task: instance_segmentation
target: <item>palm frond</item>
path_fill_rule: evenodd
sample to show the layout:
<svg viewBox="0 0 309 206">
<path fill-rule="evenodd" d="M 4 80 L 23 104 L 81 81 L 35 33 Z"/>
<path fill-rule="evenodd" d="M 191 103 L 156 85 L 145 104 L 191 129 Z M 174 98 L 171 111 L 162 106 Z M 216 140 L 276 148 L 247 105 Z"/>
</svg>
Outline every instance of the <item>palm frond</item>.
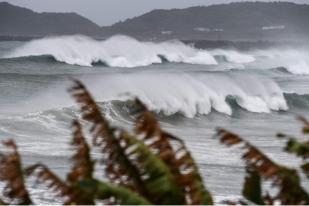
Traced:
<svg viewBox="0 0 309 206">
<path fill-rule="evenodd" d="M 8 203 L 7 203 L 1 199 L 0 200 L 0 205 L 8 205 Z"/>
<path fill-rule="evenodd" d="M 35 175 L 38 181 L 38 182 L 45 183 L 48 188 L 58 196 L 67 199 L 69 199 L 72 194 L 71 193 L 70 187 L 56 175 L 46 166 L 43 164 L 38 163 L 30 166 L 25 169 L 25 171 L 28 176 L 33 175 Z"/>
<path fill-rule="evenodd" d="M 272 198 L 274 203 L 276 199 L 281 202 L 281 204 L 309 204 L 309 197 L 306 191 L 302 187 L 300 183 L 300 179 L 298 175 L 296 170 L 285 167 L 277 164 L 271 160 L 263 153 L 258 149 L 249 143 L 238 136 L 226 130 L 222 129 L 218 129 L 217 135 L 222 143 L 228 146 L 231 146 L 239 144 L 244 144 L 243 148 L 245 150 L 242 157 L 245 161 L 248 166 L 252 166 L 256 172 L 258 172 L 264 179 L 272 181 L 273 185 L 279 189 L 277 195 Z"/>
<path fill-rule="evenodd" d="M 136 99 L 137 106 L 141 108 L 140 110 L 141 112 L 136 121 L 135 131 L 142 139 L 147 146 L 168 166 L 172 173 L 176 178 L 179 186 L 183 191 L 185 193 L 187 204 L 213 204 L 212 198 L 210 194 L 205 187 L 202 177 L 199 173 L 198 168 L 189 151 L 182 140 L 162 130 L 159 123 L 152 113 L 147 108 L 140 100 Z M 178 146 L 178 148 L 174 149 L 172 144 Z"/>
<path fill-rule="evenodd" d="M 303 127 L 303 133 L 305 134 L 309 134 L 309 121 L 305 118 L 301 116 L 300 115 L 297 119 L 302 122 L 304 126 Z"/>
<path fill-rule="evenodd" d="M 96 185 L 90 180 L 84 180 L 73 182 L 69 181 L 68 183 L 63 181 L 46 166 L 43 164 L 36 164 L 31 166 L 30 166 L 25 169 L 27 175 L 35 175 L 37 177 L 37 181 L 45 184 L 50 190 L 56 194 L 56 196 L 61 197 L 64 201 L 66 205 L 94 205 L 93 197 L 95 188 Z"/>
<path fill-rule="evenodd" d="M 167 137 L 174 142 L 175 145 L 178 146 L 175 151 L 177 159 L 176 164 L 180 169 L 181 172 L 179 178 L 179 184 L 183 186 L 186 190 L 187 204 L 192 204 L 196 205 L 201 204 L 205 205 L 205 204 L 209 205 L 213 204 L 212 194 L 207 190 L 202 177 L 200 173 L 197 165 L 193 157 L 187 148 L 183 140 L 170 134 L 166 132 L 163 132 L 163 135 Z"/>
<path fill-rule="evenodd" d="M 179 175 L 180 173 L 178 165 L 176 165 L 176 155 L 170 142 L 168 136 L 164 134 L 160 127 L 159 123 L 152 113 L 137 99 L 136 101 L 138 106 L 143 108 L 142 112 L 136 120 L 135 131 L 147 146 L 169 166 L 171 170 L 175 175 Z"/>
<path fill-rule="evenodd" d="M 122 131 L 119 139 L 121 140 L 126 154 L 131 161 L 132 164 L 136 166 L 139 170 L 139 174 L 142 178 L 144 186 L 147 191 L 149 195 L 148 199 L 155 204 L 185 204 L 185 197 L 182 190 L 179 186 L 176 181 L 176 177 L 172 174 L 168 166 L 150 150 L 144 143 L 133 136 L 124 131 Z"/>
<path fill-rule="evenodd" d="M 88 91 L 79 81 L 75 81 L 75 83 L 71 90 L 72 95 L 79 104 L 83 118 L 92 124 L 91 130 L 90 131 L 94 138 L 94 144 L 102 148 L 102 152 L 106 157 L 104 160 L 105 168 L 105 172 L 108 178 L 114 183 L 134 190 L 154 204 L 185 204 L 185 197 L 178 186 L 173 175 L 168 168 L 143 142 L 121 130 L 110 126 L 103 116 L 101 115 L 100 110 Z"/>
<path fill-rule="evenodd" d="M 71 144 L 74 148 L 75 152 L 71 158 L 72 162 L 72 166 L 71 170 L 67 176 L 66 182 L 69 186 L 71 192 L 66 204 L 72 204 L 72 203 L 80 205 L 94 205 L 95 203 L 96 187 L 96 183 L 93 179 L 93 175 L 95 163 L 91 157 L 90 151 L 90 147 L 87 142 L 82 132 L 82 128 L 78 120 L 72 122 L 73 131 Z"/>
<path fill-rule="evenodd" d="M 288 153 L 293 153 L 300 157 L 304 159 L 304 160 L 309 159 L 309 141 L 303 142 L 298 141 L 297 139 L 291 138 L 290 138 L 287 143 L 286 148 L 285 146 L 285 151 L 290 152 Z"/>
<path fill-rule="evenodd" d="M 295 138 L 291 136 L 280 133 L 276 135 L 278 136 L 277 137 L 281 139 L 287 139 L 287 142 L 285 147 L 284 150 L 289 153 L 294 154 L 299 157 L 300 157 L 304 160 L 305 160 L 309 159 L 309 141 L 300 142 L 300 141 Z"/>
<path fill-rule="evenodd" d="M 129 189 L 128 188 L 117 185 L 112 184 L 103 182 L 97 180 L 97 185 L 96 198 L 99 202 L 101 200 L 107 205 L 150 205 L 150 202 L 141 196 Z"/>
<path fill-rule="evenodd" d="M 73 166 L 68 176 L 67 180 L 71 186 L 76 191 L 78 191 L 78 203 L 83 205 L 94 204 L 96 200 L 103 201 L 109 205 L 114 204 L 123 204 L 127 205 L 134 204 L 144 205 L 145 204 L 150 204 L 145 199 L 136 193 L 130 190 L 123 187 L 114 185 L 97 180 L 93 178 L 94 161 L 91 159 L 90 152 L 90 148 L 87 142 L 82 133 L 82 129 L 80 124 L 77 120 L 73 122 L 73 138 L 71 143 L 75 148 L 76 151 L 72 158 L 73 162 Z M 75 200 L 77 199 L 75 196 Z"/>
<path fill-rule="evenodd" d="M 255 167 L 259 172 L 261 174 L 266 178 L 270 178 L 277 174 L 279 172 L 280 168 L 280 167 L 271 160 L 259 150 L 255 147 L 241 138 L 239 136 L 228 131 L 223 129 L 218 129 L 218 130 L 217 134 L 220 139 L 221 143 L 222 143 L 228 146 L 231 146 L 239 144 L 244 144 L 244 148 L 245 152 L 244 152 L 242 157 L 246 162 L 249 165 L 251 165 Z"/>
<path fill-rule="evenodd" d="M 25 185 L 24 174 L 23 174 L 21 158 L 17 149 L 17 147 L 14 141 L 12 140 L 8 140 L 3 142 L 4 145 L 9 148 L 13 150 L 13 152 L 8 154 L 0 154 L 0 181 L 5 181 L 6 183 L 3 193 L 4 196 L 13 204 L 24 204 L 22 205 L 32 204 L 30 197 Z"/>
<path fill-rule="evenodd" d="M 80 108 L 82 114 L 82 118 L 87 121 L 91 123 L 90 131 L 93 137 L 94 145 L 100 147 L 102 152 L 105 156 L 103 160 L 105 167 L 105 172 L 107 176 L 111 181 L 121 185 L 125 186 L 134 190 L 145 196 L 149 196 L 146 193 L 147 190 L 143 187 L 143 182 L 136 167 L 132 165 L 130 161 L 124 152 L 116 135 L 117 132 L 115 128 L 111 127 L 104 117 L 101 114 L 99 107 L 93 99 L 91 95 L 80 81 L 75 80 L 73 85 L 69 91 L 72 95 L 78 104 Z"/>
<path fill-rule="evenodd" d="M 90 148 L 86 140 L 83 135 L 82 130 L 80 123 L 77 120 L 72 122 L 73 130 L 73 135 L 72 133 L 73 138 L 71 144 L 73 146 L 74 146 L 76 151 L 72 158 L 73 165 L 70 173 L 68 174 L 67 179 L 68 182 L 72 183 L 83 180 L 88 179 L 92 179 L 93 177 L 94 166 L 94 162 L 91 158 L 90 153 Z"/>
<path fill-rule="evenodd" d="M 307 162 L 306 162 L 302 164 L 301 167 L 301 168 L 306 175 L 307 178 L 309 178 L 309 163 Z"/>
<path fill-rule="evenodd" d="M 302 158 L 303 162 L 301 166 L 301 168 L 308 178 L 309 178 L 309 165 L 308 161 L 309 157 L 309 141 L 300 142 L 300 141 L 293 137 L 285 134 L 280 133 L 276 135 L 278 136 L 277 137 L 283 139 L 281 138 L 287 139 L 287 142 L 285 147 L 284 150 L 289 153 L 294 154 L 299 157 Z M 305 134 L 309 134 L 309 124 L 308 120 L 303 117 L 298 117 L 298 120 L 302 122 L 304 126 L 303 127 L 303 133 Z"/>
<path fill-rule="evenodd" d="M 258 172 L 251 166 L 247 166 L 246 171 L 246 176 L 242 192 L 243 196 L 248 200 L 255 204 L 259 205 L 263 205 L 265 204 L 263 200 L 262 187 L 261 178 Z"/>
</svg>

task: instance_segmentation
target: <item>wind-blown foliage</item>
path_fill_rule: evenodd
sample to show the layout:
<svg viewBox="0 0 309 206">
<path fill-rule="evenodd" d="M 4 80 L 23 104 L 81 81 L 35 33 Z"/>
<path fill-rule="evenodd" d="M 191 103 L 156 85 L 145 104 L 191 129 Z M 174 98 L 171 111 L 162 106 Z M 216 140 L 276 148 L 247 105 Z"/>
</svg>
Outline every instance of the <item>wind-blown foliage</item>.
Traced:
<svg viewBox="0 0 309 206">
<path fill-rule="evenodd" d="M 298 157 L 302 158 L 303 162 L 301 166 L 301 168 L 308 178 L 309 178 L 309 161 L 308 163 L 309 155 L 309 142 L 308 140 L 303 142 L 298 141 L 296 138 L 288 135 L 282 134 L 281 133 L 276 136 L 279 138 L 287 139 L 287 143 L 285 148 L 284 148 L 286 152 L 293 154 L 294 154 Z M 297 118 L 303 123 L 303 133 L 305 134 L 309 134 L 309 123 L 305 118 L 301 117 Z"/>
<path fill-rule="evenodd" d="M 73 136 L 72 140 L 71 145 L 77 147 L 75 148 L 76 152 L 72 158 L 73 162 L 72 171 L 68 174 L 67 179 L 69 182 L 73 183 L 77 181 L 81 181 L 87 179 L 91 179 L 93 178 L 94 166 L 94 162 L 91 158 L 90 149 L 90 147 L 87 142 L 82 133 L 82 129 L 80 123 L 77 121 L 73 121 L 72 125 L 74 130 L 73 131 Z"/>
<path fill-rule="evenodd" d="M 93 141 L 95 146 L 101 147 L 104 157 L 105 171 L 107 176 L 111 181 L 116 183 L 133 189 L 138 192 L 142 194 L 146 191 L 142 183 L 141 177 L 137 175 L 138 171 L 136 167 L 131 164 L 128 158 L 121 147 L 120 142 L 116 136 L 116 129 L 111 127 L 107 121 L 102 116 L 99 108 L 89 93 L 81 82 L 75 80 L 75 84 L 70 90 L 71 94 L 79 105 L 82 113 L 82 118 L 91 123 L 92 123 L 90 130 L 93 137 Z"/>
<path fill-rule="evenodd" d="M 139 112 L 137 116 L 133 134 L 122 129 L 111 125 L 103 116 L 98 105 L 82 83 L 75 80 L 70 92 L 78 104 L 81 111 L 82 119 L 90 123 L 90 138 L 93 143 L 89 144 L 83 133 L 83 128 L 79 120 L 73 121 L 72 126 L 73 131 L 71 144 L 73 153 L 71 160 L 72 166 L 65 179 L 61 179 L 44 164 L 39 163 L 23 168 L 17 147 L 12 139 L 3 143 L 14 152 L 5 154 L 0 153 L 0 181 L 7 182 L 3 193 L 4 201 L 0 200 L 0 204 L 33 204 L 26 187 L 25 178 L 31 175 L 36 177 L 38 183 L 43 183 L 66 204 L 81 205 L 92 205 L 98 203 L 112 205 L 139 205 L 162 204 L 168 205 L 175 204 L 213 204 L 213 198 L 207 189 L 199 172 L 198 167 L 183 140 L 163 130 L 155 117 L 142 102 L 136 99 L 136 105 Z M 309 204 L 309 198 L 307 192 L 302 188 L 299 175 L 296 170 L 275 163 L 257 148 L 238 136 L 224 129 L 218 129 L 218 135 L 221 142 L 228 146 L 241 145 L 244 150 L 242 157 L 246 164 L 246 177 L 242 192 L 245 199 L 237 202 L 241 204 L 273 204 L 277 202 L 284 204 Z M 278 137 L 287 139 L 287 145 L 285 151 L 295 154 L 303 159 L 302 169 L 308 176 L 309 167 L 307 160 L 309 151 L 308 142 L 300 142 L 295 138 L 282 134 Z M 262 190 L 262 185 L 265 180 L 271 182 L 273 187 L 277 188 L 277 193 L 271 196 L 267 191 Z M 94 147 L 100 150 L 102 157 L 98 159 L 93 159 L 91 151 Z M 97 161 L 104 165 L 104 171 L 98 171 L 99 177 L 94 175 Z M 302 117 L 301 120 L 305 125 L 303 130 L 305 134 L 309 134 L 309 122 Z M 230 201 L 224 202 L 228 204 L 234 204 Z M 104 175 L 104 182 L 100 177 Z"/>
<path fill-rule="evenodd" d="M 1 198 L 0 200 L 0 205 L 6 205 L 8 203 L 5 203 Z"/>
<path fill-rule="evenodd" d="M 75 80 L 75 85 L 72 87 L 71 92 L 73 96 L 79 104 L 81 109 L 83 118 L 93 124 L 90 130 L 94 138 L 94 145 L 102 148 L 102 153 L 107 157 L 104 162 L 107 176 L 112 182 L 118 182 L 118 184 L 131 188 L 155 204 L 185 204 L 185 198 L 181 190 L 176 183 L 176 179 L 166 165 L 152 153 L 146 145 L 135 137 L 117 128 L 111 127 L 101 114 L 99 109 L 95 102 L 89 93 L 81 83 Z"/>
<path fill-rule="evenodd" d="M 182 140 L 166 132 L 161 129 L 159 123 L 151 112 L 137 99 L 136 102 L 139 107 L 140 107 L 142 112 L 137 119 L 135 130 L 137 134 L 142 135 L 142 139 L 147 145 L 150 148 L 155 152 L 160 159 L 166 163 L 178 181 L 177 182 L 180 188 L 184 189 L 187 204 L 204 204 L 208 205 L 213 203 L 212 197 L 205 187 L 202 179 L 199 173 L 198 168 L 195 162 L 187 148 Z M 178 147 L 173 150 L 172 143 Z"/>
<path fill-rule="evenodd" d="M 38 182 L 45 182 L 47 187 L 58 196 L 61 197 L 65 197 L 63 198 L 70 196 L 70 192 L 69 194 L 70 189 L 69 186 L 56 175 L 46 166 L 43 164 L 40 163 L 29 166 L 25 170 L 26 175 L 30 176 L 35 174 L 37 178 Z"/>
<path fill-rule="evenodd" d="M 268 194 L 262 198 L 264 204 L 274 204 L 277 200 L 282 204 L 288 205 L 295 204 L 309 204 L 309 196 L 307 192 L 302 188 L 299 175 L 298 175 L 296 170 L 278 164 L 274 162 L 270 159 L 263 153 L 257 148 L 252 145 L 248 142 L 236 135 L 226 130 L 222 129 L 218 129 L 217 135 L 219 136 L 221 143 L 230 146 L 241 144 L 244 151 L 242 158 L 245 162 L 250 173 L 249 172 L 250 177 L 245 182 L 244 196 L 253 202 L 257 203 L 261 203 L 261 193 L 258 194 L 258 196 L 254 196 L 249 190 L 254 190 L 258 192 L 257 184 L 257 180 L 252 179 L 257 179 L 259 175 L 260 176 L 267 180 L 272 182 L 272 186 L 277 188 L 278 190 L 277 194 L 272 197 Z"/>
<path fill-rule="evenodd" d="M 59 177 L 49 170 L 47 166 L 40 164 L 32 165 L 25 170 L 29 176 L 35 172 L 37 177 L 40 182 L 45 182 L 50 189 L 54 192 L 60 197 L 64 199 L 66 204 L 77 204 L 81 205 L 94 204 L 94 192 L 96 189 L 92 184 L 93 179 L 94 163 L 90 156 L 90 148 L 85 139 L 83 135 L 81 130 L 81 126 L 78 121 L 74 121 L 72 125 L 73 127 L 73 136 L 71 144 L 76 152 L 73 155 L 72 160 L 73 164 L 71 170 L 67 176 L 65 181 L 61 180 Z"/>
<path fill-rule="evenodd" d="M 263 205 L 264 203 L 262 195 L 262 186 L 261 177 L 257 171 L 252 167 L 248 166 L 246 170 L 246 175 L 244 184 L 243 188 L 242 193 L 245 198 L 258 205 Z"/>
<path fill-rule="evenodd" d="M 97 181 L 97 185 L 96 186 L 97 190 L 96 193 L 96 197 L 98 201 L 102 200 L 102 202 L 108 205 L 114 204 L 117 205 L 150 205 L 151 203 L 137 193 L 125 187 L 109 183 L 106 183 L 101 181 Z"/>
<path fill-rule="evenodd" d="M 4 197 L 8 199 L 8 201 L 14 204 L 19 204 L 23 205 L 32 204 L 32 201 L 26 188 L 24 182 L 24 178 L 21 160 L 21 158 L 17 150 L 17 146 L 13 140 L 8 140 L 3 142 L 3 145 L 8 148 L 13 150 L 11 153 L 7 154 L 0 153 L 0 181 L 5 181 L 6 185 L 3 192 Z M 4 203 L 6 202 L 0 201 Z"/>
</svg>

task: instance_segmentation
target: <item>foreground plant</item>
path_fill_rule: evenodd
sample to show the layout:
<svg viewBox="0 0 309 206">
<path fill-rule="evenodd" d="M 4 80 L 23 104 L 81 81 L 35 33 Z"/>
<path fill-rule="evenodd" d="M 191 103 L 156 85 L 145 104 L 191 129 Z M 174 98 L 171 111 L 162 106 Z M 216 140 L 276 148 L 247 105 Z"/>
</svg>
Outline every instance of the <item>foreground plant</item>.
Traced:
<svg viewBox="0 0 309 206">
<path fill-rule="evenodd" d="M 75 80 L 70 92 L 80 108 L 82 119 L 90 123 L 89 131 L 92 137 L 92 144 L 88 143 L 83 134 L 82 127 L 78 119 L 72 123 L 72 138 L 71 145 L 74 151 L 71 170 L 63 181 L 45 165 L 40 163 L 24 168 L 16 146 L 13 140 L 5 141 L 4 145 L 13 151 L 9 153 L 0 154 L 0 180 L 6 183 L 0 204 L 34 204 L 26 188 L 25 177 L 34 176 L 38 182 L 44 184 L 66 204 L 83 205 L 91 205 L 99 203 L 107 204 L 134 205 L 162 204 L 169 205 L 201 204 L 208 205 L 213 204 L 212 196 L 206 188 L 195 161 L 182 140 L 161 129 L 160 125 L 153 114 L 139 100 L 135 101 L 138 114 L 133 135 L 122 129 L 112 126 L 102 115 L 98 106 L 85 87 L 81 82 Z M 239 201 L 242 204 L 250 203 L 261 204 L 273 204 L 277 202 L 284 204 L 308 204 L 308 193 L 300 186 L 300 178 L 295 170 L 276 164 L 255 147 L 241 138 L 225 130 L 219 129 L 218 135 L 222 143 L 230 146 L 242 143 L 245 151 L 243 157 L 247 166 L 247 174 L 243 191 L 244 199 Z M 285 135 L 278 135 L 282 138 L 289 138 L 286 150 L 303 158 L 304 162 L 302 168 L 308 174 L 308 167 L 307 159 L 309 155 L 308 142 L 302 143 Z M 262 180 L 272 181 L 273 185 L 280 191 L 274 196 L 262 192 Z M 92 147 L 100 150 L 102 154 L 101 159 L 92 159 L 91 154 Z M 94 176 L 97 163 L 104 165 L 104 171 L 98 171 L 101 177 Z M 304 131 L 309 132 L 309 125 L 306 120 L 302 119 L 306 126 Z"/>
<path fill-rule="evenodd" d="M 80 107 L 82 118 L 90 123 L 90 133 L 92 137 L 92 147 L 88 144 L 82 132 L 82 127 L 78 120 L 73 121 L 73 136 L 71 144 L 75 151 L 72 159 L 73 165 L 65 181 L 59 178 L 44 164 L 39 163 L 23 169 L 20 159 L 16 162 L 16 175 L 12 177 L 4 176 L 1 180 L 8 182 L 6 189 L 12 190 L 13 194 L 4 193 L 5 197 L 3 203 L 22 204 L 33 204 L 25 187 L 24 176 L 35 176 L 39 182 L 44 183 L 66 204 L 94 204 L 98 203 L 113 204 L 181 204 L 213 204 L 212 197 L 206 188 L 196 165 L 190 153 L 185 146 L 182 140 L 171 135 L 161 129 L 159 124 L 153 115 L 140 101 L 136 100 L 136 106 L 140 111 L 136 121 L 135 134 L 130 134 L 122 129 L 111 126 L 101 114 L 100 109 L 84 86 L 78 80 L 69 91 Z M 94 177 L 95 165 L 97 161 L 105 166 L 101 174 L 108 182 Z M 93 161 L 91 154 L 91 147 L 100 149 L 103 158 Z M 8 167 L 7 172 L 12 169 L 7 161 L 2 161 L 3 167 Z M 14 147 L 13 155 L 18 156 L 17 147 Z M 16 180 L 19 184 L 15 187 Z M 7 174 L 1 171 L 0 173 Z"/>
<path fill-rule="evenodd" d="M 285 205 L 295 205 L 302 204 L 309 205 L 309 196 L 307 191 L 302 186 L 300 176 L 296 169 L 290 168 L 276 163 L 269 158 L 257 148 L 237 135 L 223 129 L 218 129 L 217 135 L 222 143 L 228 146 L 241 145 L 244 152 L 241 158 L 245 161 L 247 174 L 242 192 L 245 199 L 250 201 L 255 204 L 262 205 L 266 204 L 270 205 L 278 203 Z M 281 134 L 277 134 L 278 138 L 284 138 L 288 139 L 285 149 L 288 153 L 293 153 L 302 158 L 304 162 L 301 166 L 308 179 L 308 171 L 309 143 L 308 141 L 302 142 L 297 141 L 296 138 Z M 270 191 L 262 191 L 262 185 L 263 181 L 268 181 L 276 192 L 276 194 L 270 195 Z M 303 130 L 304 134 L 308 134 L 309 128 L 309 123 L 303 118 L 299 118 L 304 124 L 304 128 Z M 241 199 L 239 203 L 244 203 Z"/>
</svg>

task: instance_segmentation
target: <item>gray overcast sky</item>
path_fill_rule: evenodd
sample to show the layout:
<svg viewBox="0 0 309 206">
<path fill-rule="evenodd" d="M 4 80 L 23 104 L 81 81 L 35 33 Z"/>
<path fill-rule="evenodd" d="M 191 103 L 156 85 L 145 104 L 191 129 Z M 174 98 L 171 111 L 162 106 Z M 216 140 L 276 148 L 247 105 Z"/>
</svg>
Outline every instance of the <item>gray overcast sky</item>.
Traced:
<svg viewBox="0 0 309 206">
<path fill-rule="evenodd" d="M 160 9 L 183 8 L 200 5 L 206 5 L 223 3 L 232 2 L 236 0 L 5 0 L 12 4 L 22 6 L 33 10 L 39 12 L 75 12 L 84 16 L 90 19 L 101 26 L 110 25 L 119 21 L 129 18 L 137 16 L 154 9 Z M 309 0 L 288 0 L 297 3 L 305 3 L 309 4 Z M 272 0 L 263 0 L 266 1 L 274 1 Z"/>
</svg>

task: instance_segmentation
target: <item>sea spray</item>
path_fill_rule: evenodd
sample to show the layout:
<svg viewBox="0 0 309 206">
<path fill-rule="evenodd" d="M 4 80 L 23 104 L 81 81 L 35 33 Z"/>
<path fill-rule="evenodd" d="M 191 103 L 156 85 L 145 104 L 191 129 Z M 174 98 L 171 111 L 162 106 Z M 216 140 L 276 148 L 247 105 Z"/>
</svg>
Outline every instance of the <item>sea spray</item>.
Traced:
<svg viewBox="0 0 309 206">
<path fill-rule="evenodd" d="M 50 61 L 52 58 L 57 61 L 72 65 L 87 66 L 92 66 L 101 63 L 106 66 L 113 67 L 123 67 L 127 68 L 147 66 L 154 64 L 160 64 L 166 62 L 206 65 L 216 65 L 221 66 L 222 70 L 255 68 L 264 69 L 272 69 L 280 67 L 284 67 L 287 72 L 297 75 L 309 75 L 309 53 L 308 49 L 279 48 L 274 48 L 262 50 L 257 50 L 253 49 L 245 51 L 241 51 L 233 49 L 214 49 L 210 50 L 196 49 L 177 40 L 173 40 L 164 42 L 143 42 L 127 36 L 117 35 L 105 40 L 99 41 L 86 36 L 78 35 L 72 35 L 70 36 L 46 37 L 41 39 L 30 41 L 12 50 L 11 52 L 2 54 L 0 59 L 20 58 L 22 60 L 36 61 L 40 58 Z"/>
<path fill-rule="evenodd" d="M 207 115 L 213 110 L 228 115 L 233 115 L 233 108 L 226 101 L 228 97 L 234 97 L 238 106 L 250 112 L 262 113 L 266 113 L 288 109 L 283 93 L 279 86 L 272 80 L 260 75 L 241 74 L 235 73 L 228 74 L 218 73 L 194 74 L 180 73 L 150 73 L 116 74 L 92 77 L 83 77 L 81 78 L 89 88 L 98 102 L 107 102 L 116 100 L 125 101 L 138 97 L 148 106 L 150 110 L 169 116 L 178 113 L 183 115 L 189 118 L 193 118 L 197 115 Z M 42 111 L 50 109 L 67 107 L 72 106 L 72 102 L 69 97 L 65 94 L 65 90 L 69 82 L 62 85 L 57 84 L 41 94 L 36 94 L 35 97 L 22 101 L 20 106 L 22 111 L 35 111 L 37 110 Z M 14 106 L 11 110 L 18 111 Z M 9 108 L 2 108 L 7 111 Z"/>
<path fill-rule="evenodd" d="M 257 50 L 249 52 L 250 54 L 255 56 L 259 58 L 259 60 L 257 63 L 260 67 L 267 68 L 276 68 L 280 67 L 281 68 L 283 67 L 288 72 L 292 74 L 299 75 L 308 75 L 309 73 L 309 50 L 307 49 L 299 49 L 297 50 L 293 48 L 271 48 L 273 49 L 263 50 Z"/>
<path fill-rule="evenodd" d="M 227 62 L 243 64 L 248 63 L 254 62 L 256 60 L 254 56 L 249 54 L 242 53 L 237 51 L 231 50 L 216 49 L 209 52 L 214 56 L 221 56 L 225 57 Z"/>
<path fill-rule="evenodd" d="M 198 50 L 183 43 L 175 40 L 161 43 L 141 42 L 128 36 L 115 36 L 103 41 L 98 41 L 85 36 L 77 35 L 71 36 L 49 37 L 37 40 L 34 40 L 16 49 L 9 54 L 3 56 L 6 58 L 11 58 L 31 56 L 37 56 L 50 55 L 58 61 L 74 65 L 87 66 L 91 66 L 95 63 L 101 62 L 111 67 L 132 67 L 145 66 L 157 63 L 161 63 L 165 60 L 170 62 L 211 65 L 216 65 L 217 63 L 214 57 L 204 50 Z"/>
</svg>

